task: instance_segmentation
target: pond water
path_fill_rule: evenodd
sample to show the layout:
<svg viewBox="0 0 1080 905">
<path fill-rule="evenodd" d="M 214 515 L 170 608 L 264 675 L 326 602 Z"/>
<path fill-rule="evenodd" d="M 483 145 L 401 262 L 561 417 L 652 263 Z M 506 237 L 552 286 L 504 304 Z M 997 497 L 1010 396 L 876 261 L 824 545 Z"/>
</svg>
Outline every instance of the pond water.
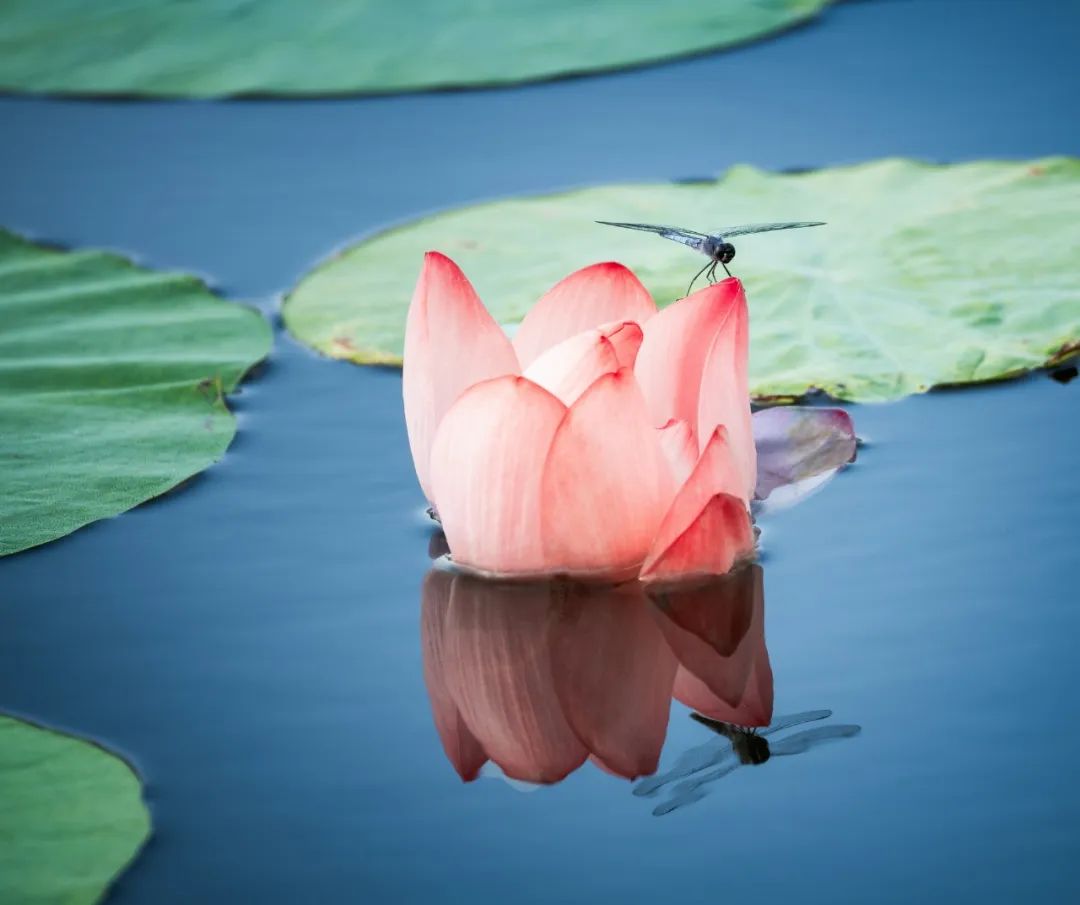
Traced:
<svg viewBox="0 0 1080 905">
<path fill-rule="evenodd" d="M 558 785 L 530 791 L 491 775 L 463 784 L 439 743 L 425 684 L 420 618 L 430 536 L 403 432 L 399 374 L 320 360 L 281 334 L 267 367 L 234 398 L 241 431 L 225 459 L 179 492 L 0 564 L 0 707 L 103 740 L 130 756 L 145 776 L 156 834 L 110 898 L 118 903 L 714 901 L 719 895 L 770 902 L 1069 901 L 1079 893 L 1080 731 L 1068 705 L 1080 674 L 1075 596 L 1080 380 L 1063 386 L 1044 377 L 851 409 L 864 444 L 857 463 L 803 504 L 762 518 L 763 638 L 778 717 L 828 708 L 834 715 L 768 736 L 779 756 L 717 776 L 702 799 L 654 817 L 662 801 L 588 762 Z M 1008 3 L 845 3 L 818 25 L 733 53 L 645 71 L 508 91 L 314 103 L 146 104 L 0 99 L 0 222 L 56 241 L 123 247 L 150 264 L 205 271 L 232 297 L 258 298 L 267 310 L 311 262 L 351 235 L 443 205 L 506 193 L 629 177 L 659 178 L 712 172 L 735 160 L 791 168 L 905 152 L 940 159 L 1078 152 L 1080 123 L 1071 116 L 1079 14 L 1072 4 L 1029 3 L 1021 22 L 1007 20 Z M 669 772 L 687 751 L 724 740 L 673 703 L 659 768 Z M 782 739 L 824 726 L 862 728 L 802 751 Z M 701 84 L 726 85 L 721 103 L 701 96 Z"/>
</svg>

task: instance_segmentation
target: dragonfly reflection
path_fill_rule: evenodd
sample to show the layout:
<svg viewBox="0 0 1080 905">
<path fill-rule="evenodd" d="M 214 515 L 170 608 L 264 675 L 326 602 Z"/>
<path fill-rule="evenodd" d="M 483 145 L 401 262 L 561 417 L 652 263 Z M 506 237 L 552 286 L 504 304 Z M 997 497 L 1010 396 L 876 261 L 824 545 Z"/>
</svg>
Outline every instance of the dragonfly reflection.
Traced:
<svg viewBox="0 0 1080 905">
<path fill-rule="evenodd" d="M 724 227 L 711 233 L 704 233 L 677 227 L 625 222 L 595 221 L 600 224 L 649 232 L 685 245 L 707 256 L 710 261 L 696 273 L 686 290 L 688 296 L 697 279 L 705 272 L 710 282 L 715 282 L 717 266 L 722 266 L 729 277 L 731 273 L 727 266 L 735 257 L 735 249 L 728 239 L 743 235 L 825 225 L 825 222 L 813 221 L 762 223 Z"/>
<path fill-rule="evenodd" d="M 772 743 L 767 739 L 770 735 L 803 724 L 826 719 L 832 715 L 831 710 L 815 710 L 779 717 L 763 729 L 751 729 L 715 720 L 697 713 L 691 714 L 692 718 L 716 732 L 721 737 L 686 751 L 670 770 L 639 782 L 632 791 L 638 797 L 651 797 L 665 787 L 677 783 L 668 799 L 655 807 L 652 814 L 660 816 L 700 800 L 707 794 L 706 787 L 744 765 L 761 765 L 773 757 L 800 754 L 821 743 L 855 736 L 862 728 L 852 724 L 836 724 L 816 727 L 791 734 Z"/>
</svg>

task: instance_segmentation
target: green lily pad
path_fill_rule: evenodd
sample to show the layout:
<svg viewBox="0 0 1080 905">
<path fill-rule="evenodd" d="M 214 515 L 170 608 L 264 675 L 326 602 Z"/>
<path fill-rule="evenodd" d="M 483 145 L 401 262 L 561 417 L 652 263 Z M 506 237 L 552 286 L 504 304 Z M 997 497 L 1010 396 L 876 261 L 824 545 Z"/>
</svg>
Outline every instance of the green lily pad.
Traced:
<svg viewBox="0 0 1080 905">
<path fill-rule="evenodd" d="M 356 92 L 377 93 L 437 88 L 497 85 L 633 66 L 701 53 L 750 41 L 808 20 L 833 0 L 728 0 L 722 3 L 679 0 L 657 3 L 608 0 L 413 0 L 404 3 L 391 0 L 197 0 L 132 3 L 128 0 L 5 0 L 0 48 L 0 90 L 44 92 L 209 97 L 242 94 L 324 95 Z"/>
<path fill-rule="evenodd" d="M 731 266 L 746 284 L 751 311 L 751 390 L 756 397 L 798 397 L 815 387 L 845 400 L 887 400 L 942 385 L 998 379 L 1060 359 L 1080 344 L 1080 294 L 1075 279 L 1080 230 L 1080 159 L 1053 158 L 1027 162 L 980 162 L 936 167 L 900 158 L 801 173 L 776 174 L 745 166 L 734 167 L 718 180 L 676 184 L 606 186 L 554 195 L 505 200 L 454 210 L 375 235 L 321 265 L 301 282 L 284 304 L 285 324 L 296 336 L 328 355 L 361 363 L 400 364 L 407 307 L 425 250 L 443 250 L 461 265 L 496 318 L 506 325 L 517 323 L 540 294 L 572 270 L 603 259 L 621 260 L 634 270 L 662 306 L 681 296 L 704 259 L 683 246 L 654 236 L 595 224 L 596 219 L 668 224 L 709 232 L 725 224 L 778 220 L 826 220 L 828 226 L 736 238 L 738 256 Z"/>
<path fill-rule="evenodd" d="M 0 229 L 0 555 L 6 555 L 58 538 L 96 519 L 113 516 L 166 491 L 220 459 L 235 433 L 235 420 L 225 404 L 225 394 L 234 389 L 244 373 L 270 351 L 270 327 L 255 310 L 218 299 L 194 276 L 147 271 L 116 255 L 93 251 L 63 252 L 42 247 Z"/>
<path fill-rule="evenodd" d="M 97 745 L 0 714 L 0 902 L 24 905 L 81 905 L 98 901 L 116 876 L 133 860 L 150 833 L 150 818 L 141 796 L 141 783 L 129 764 Z"/>
</svg>

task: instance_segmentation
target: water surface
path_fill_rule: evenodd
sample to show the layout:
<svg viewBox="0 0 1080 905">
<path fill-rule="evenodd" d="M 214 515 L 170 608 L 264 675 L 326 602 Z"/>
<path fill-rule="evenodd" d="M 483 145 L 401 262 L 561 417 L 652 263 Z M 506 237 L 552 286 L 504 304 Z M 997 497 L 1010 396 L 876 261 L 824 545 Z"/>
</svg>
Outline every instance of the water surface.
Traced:
<svg viewBox="0 0 1080 905">
<path fill-rule="evenodd" d="M 659 818 L 629 784 L 587 763 L 561 784 L 527 794 L 496 778 L 462 783 L 439 745 L 424 684 L 419 621 L 428 539 L 401 420 L 399 375 L 320 360 L 281 335 L 266 371 L 234 398 L 241 430 L 227 457 L 179 493 L 0 563 L 0 706 L 104 740 L 131 756 L 146 776 L 156 835 L 114 894 L 116 903 L 442 902 L 753 901 L 854 902 L 1069 900 L 1077 895 L 1080 732 L 1067 707 L 1077 681 L 1076 553 L 1078 388 L 1040 378 L 851 409 L 866 444 L 858 463 L 807 503 L 763 520 L 765 627 L 777 715 L 830 708 L 833 723 L 862 726 L 859 736 L 724 775 L 704 800 Z M 1073 116 L 1078 8 L 1053 2 L 1013 4 L 917 1 L 843 4 L 815 26 L 733 53 L 633 73 L 505 91 L 311 103 L 149 104 L 0 99 L 0 222 L 56 241 L 123 247 L 151 264 L 206 272 L 231 296 L 258 299 L 268 311 L 310 263 L 349 236 L 453 202 L 604 180 L 700 175 L 740 160 L 771 167 L 821 165 L 900 152 L 940 160 L 1079 152 L 1080 122 Z M 674 704 L 660 769 L 716 736 Z"/>
</svg>

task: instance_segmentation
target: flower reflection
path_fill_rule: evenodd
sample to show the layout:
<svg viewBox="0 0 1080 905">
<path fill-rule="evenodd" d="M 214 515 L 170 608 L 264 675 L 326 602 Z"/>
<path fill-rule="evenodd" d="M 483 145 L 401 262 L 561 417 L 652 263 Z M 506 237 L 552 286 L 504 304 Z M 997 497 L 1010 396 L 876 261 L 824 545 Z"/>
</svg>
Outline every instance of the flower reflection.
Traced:
<svg viewBox="0 0 1080 905">
<path fill-rule="evenodd" d="M 773 714 L 773 684 L 764 637 L 762 568 L 752 564 L 695 588 L 647 589 L 637 582 L 606 587 L 564 581 L 530 584 L 495 582 L 435 567 L 426 575 L 422 595 L 422 637 L 425 677 L 437 730 L 448 758 L 464 781 L 473 780 L 490 760 L 509 778 L 534 783 L 557 783 L 588 760 L 608 772 L 631 779 L 655 773 L 664 741 L 672 696 L 712 720 L 746 727 L 767 726 Z"/>
</svg>

